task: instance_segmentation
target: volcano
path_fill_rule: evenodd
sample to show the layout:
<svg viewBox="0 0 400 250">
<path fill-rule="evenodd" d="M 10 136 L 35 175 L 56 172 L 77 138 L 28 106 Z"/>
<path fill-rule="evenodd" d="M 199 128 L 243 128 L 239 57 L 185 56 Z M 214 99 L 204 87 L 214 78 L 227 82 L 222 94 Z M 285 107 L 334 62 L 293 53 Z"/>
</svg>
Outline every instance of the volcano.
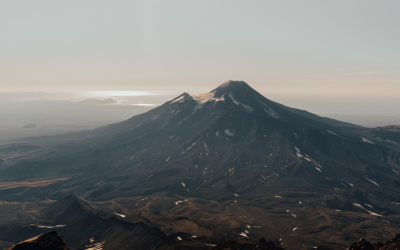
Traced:
<svg viewBox="0 0 400 250">
<path fill-rule="evenodd" d="M 140 221 L 159 228 L 167 235 L 178 232 L 187 226 L 166 229 L 159 224 L 161 219 L 170 216 L 187 220 L 197 219 L 197 227 L 206 227 L 201 221 L 203 212 L 226 216 L 225 222 L 209 221 L 216 229 L 206 229 L 202 235 L 217 243 L 234 235 L 257 240 L 267 233 L 277 240 L 287 235 L 296 234 L 289 239 L 290 245 L 298 249 L 304 237 L 314 237 L 312 241 L 321 241 L 319 234 L 328 235 L 345 221 L 332 215 L 338 213 L 355 214 L 350 221 L 358 216 L 378 219 L 385 217 L 387 222 L 399 213 L 400 194 L 400 144 L 380 137 L 363 127 L 315 115 L 306 111 L 288 107 L 267 99 L 243 81 L 227 81 L 209 93 L 201 94 L 184 93 L 172 100 L 143 114 L 135 116 L 123 122 L 84 132 L 61 136 L 26 139 L 21 147 L 33 149 L 19 152 L 17 157 L 8 147 L 18 148 L 18 144 L 0 148 L 2 162 L 0 173 L 1 182 L 14 183 L 17 187 L 4 189 L 0 196 L 2 200 L 31 202 L 40 199 L 59 199 L 72 193 L 90 202 L 98 202 L 97 206 L 106 209 L 108 201 L 119 202 L 124 200 L 123 208 L 142 212 Z M 323 239 L 322 244 L 336 244 L 347 245 L 359 236 L 355 233 L 353 237 Z M 290 217 L 278 221 L 267 216 L 283 214 Z M 317 209 L 325 211 L 324 220 L 314 214 Z M 53 180 L 50 184 L 39 184 L 44 180 Z M 315 219 L 318 226 L 306 224 Z M 348 230 L 356 232 L 360 222 L 356 221 L 358 226 Z M 174 207 L 187 207 L 178 212 Z M 142 211 L 152 212 L 151 216 Z M 399 223 L 390 226 L 397 228 Z M 131 222 L 138 222 L 138 217 Z M 303 221 L 296 224 L 295 220 Z"/>
</svg>

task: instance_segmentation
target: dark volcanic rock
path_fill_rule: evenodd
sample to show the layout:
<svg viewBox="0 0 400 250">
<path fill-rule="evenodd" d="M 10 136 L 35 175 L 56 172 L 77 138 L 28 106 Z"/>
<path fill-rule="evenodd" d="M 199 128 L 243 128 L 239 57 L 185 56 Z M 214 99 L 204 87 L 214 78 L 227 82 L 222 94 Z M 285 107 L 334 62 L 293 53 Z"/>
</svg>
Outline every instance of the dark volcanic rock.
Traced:
<svg viewBox="0 0 400 250">
<path fill-rule="evenodd" d="M 366 133 L 380 138 L 384 140 L 388 140 L 392 142 L 395 142 L 400 143 L 400 125 L 391 125 L 393 126 L 378 127 L 367 130 Z"/>
<path fill-rule="evenodd" d="M 267 241 L 263 238 L 261 239 L 260 239 L 258 243 L 249 242 L 245 240 L 237 239 L 232 239 L 223 243 L 219 244 L 213 248 L 211 249 L 216 250 L 284 250 L 283 248 L 275 246 L 272 241 Z"/>
<path fill-rule="evenodd" d="M 23 242 L 19 243 L 10 249 L 11 250 L 69 250 L 68 246 L 66 244 L 62 238 L 58 235 L 56 231 L 52 231 L 47 233 L 46 233 L 27 240 Z"/>
<path fill-rule="evenodd" d="M 363 192 L 358 189 L 353 189 L 355 190 L 352 190 L 348 197 L 353 199 L 354 200 L 362 202 L 367 204 L 371 204 L 370 200 L 365 196 Z"/>
<path fill-rule="evenodd" d="M 324 246 L 319 246 L 313 249 L 320 250 L 333 250 L 331 248 Z"/>
<path fill-rule="evenodd" d="M 398 234 L 390 241 L 386 241 L 388 242 L 382 243 L 380 242 L 375 245 L 379 248 L 377 248 L 375 249 L 384 250 L 395 250 L 400 249 L 400 234 Z"/>
<path fill-rule="evenodd" d="M 399 250 L 400 248 L 400 234 L 397 234 L 393 239 L 384 243 L 383 242 L 373 243 L 373 244 L 369 242 L 365 239 L 360 239 L 360 240 L 353 243 L 347 250 Z"/>
<path fill-rule="evenodd" d="M 373 250 L 375 249 L 373 245 L 365 239 L 363 238 L 358 241 L 354 242 L 348 249 L 349 250 Z"/>
<path fill-rule="evenodd" d="M 263 238 L 257 243 L 251 242 L 241 239 L 232 239 L 223 243 L 219 244 L 211 249 L 215 250 L 284 250 L 284 248 L 278 247 L 274 245 L 271 241 L 267 241 Z M 382 242 L 375 243 L 371 243 L 364 238 L 362 238 L 354 243 L 349 247 L 345 250 L 400 250 L 400 234 L 397 234 L 393 239 L 384 243 Z M 321 250 L 332 250 L 325 246 L 319 246 L 314 249 Z"/>
</svg>

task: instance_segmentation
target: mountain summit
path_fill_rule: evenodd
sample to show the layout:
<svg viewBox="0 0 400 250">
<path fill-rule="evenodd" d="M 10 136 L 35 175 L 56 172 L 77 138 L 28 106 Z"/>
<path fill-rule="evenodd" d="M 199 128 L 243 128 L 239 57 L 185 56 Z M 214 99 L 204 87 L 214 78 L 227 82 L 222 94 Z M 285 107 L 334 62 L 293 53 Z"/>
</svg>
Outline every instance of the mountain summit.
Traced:
<svg viewBox="0 0 400 250">
<path fill-rule="evenodd" d="M 231 81 L 231 80 L 224 83 L 209 93 L 213 93 L 215 98 L 223 98 L 236 105 L 242 107 L 248 111 L 257 113 L 261 112 L 262 113 L 266 112 L 267 114 L 277 118 L 280 116 L 266 104 L 271 101 L 267 99 L 260 94 L 252 88 L 244 81 Z"/>
<path fill-rule="evenodd" d="M 224 83 L 215 89 L 208 93 L 202 94 L 184 94 L 173 100 L 169 103 L 181 102 L 188 100 L 195 100 L 199 105 L 194 109 L 196 109 L 208 102 L 221 102 L 228 107 L 238 109 L 255 114 L 264 115 L 268 115 L 276 118 L 280 118 L 280 115 L 269 106 L 276 106 L 273 102 L 267 99 L 248 85 L 245 81 L 231 81 L 231 80 Z M 284 113 L 287 111 L 283 111 Z"/>
<path fill-rule="evenodd" d="M 197 103 L 194 108 L 196 110 L 201 106 L 208 102 L 221 102 L 227 107 L 240 110 L 261 116 L 269 116 L 278 119 L 278 118 L 291 120 L 297 123 L 302 122 L 314 127 L 316 122 L 321 123 L 323 125 L 327 125 L 352 128 L 363 128 L 353 124 L 343 122 L 328 118 L 318 116 L 303 110 L 288 107 L 270 100 L 266 98 L 243 81 L 235 81 L 229 80 L 208 93 L 202 94 L 192 94 L 184 93 L 168 103 L 170 104 L 178 102 L 182 103 L 186 101 L 196 101 Z"/>
<path fill-rule="evenodd" d="M 234 94 L 236 94 L 243 91 L 246 92 L 250 91 L 255 92 L 255 90 L 250 87 L 246 82 L 242 81 L 235 81 L 229 80 L 210 92 L 215 94 L 215 97 L 220 97 L 230 92 Z"/>
</svg>

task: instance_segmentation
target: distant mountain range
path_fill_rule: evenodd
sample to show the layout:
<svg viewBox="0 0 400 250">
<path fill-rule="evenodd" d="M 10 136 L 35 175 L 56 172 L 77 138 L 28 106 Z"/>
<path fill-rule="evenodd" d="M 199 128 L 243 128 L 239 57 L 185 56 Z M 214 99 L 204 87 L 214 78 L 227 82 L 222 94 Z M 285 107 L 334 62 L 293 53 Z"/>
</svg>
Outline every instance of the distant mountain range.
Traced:
<svg viewBox="0 0 400 250">
<path fill-rule="evenodd" d="M 104 100 L 92 99 L 87 99 L 83 101 L 82 101 L 78 103 L 85 104 L 99 105 L 106 104 L 113 104 L 118 102 L 110 98 L 109 98 Z"/>
<path fill-rule="evenodd" d="M 123 121 L 137 114 L 150 110 L 150 107 L 127 105 L 112 105 L 117 102 L 112 99 L 99 100 L 97 99 L 88 99 L 82 102 L 62 101 L 47 100 L 15 101 L 5 101 L 0 97 L 0 144 L 4 144 L 4 141 L 17 139 L 26 137 L 50 135 L 55 135 L 75 131 L 81 131 L 85 129 L 92 129 L 112 123 Z"/>
<path fill-rule="evenodd" d="M 323 115 L 319 115 L 322 116 L 327 117 L 338 120 L 344 121 L 355 124 L 370 128 L 377 127 L 383 127 L 391 125 L 399 125 L 400 123 L 400 116 L 390 116 L 368 115 L 357 115 L 329 114 L 325 114 Z"/>
<path fill-rule="evenodd" d="M 290 108 L 267 99 L 242 81 L 229 81 L 206 94 L 183 94 L 160 106 L 122 122 L 88 131 L 61 136 L 26 139 L 17 144 L 0 147 L 1 164 L 0 169 L 0 199 L 14 204 L 15 209 L 8 214 L 17 213 L 25 201 L 24 211 L 35 211 L 13 221 L 1 217 L 0 240 L 6 241 L 14 234 L 13 242 L 40 234 L 38 223 L 50 223 L 64 226 L 58 230 L 72 249 L 81 249 L 93 237 L 104 244 L 104 249 L 117 249 L 113 245 L 118 244 L 118 249 L 128 249 L 121 242 L 127 245 L 141 240 L 131 235 L 140 235 L 141 239 L 152 238 L 154 245 L 145 247 L 147 243 L 140 243 L 138 249 L 162 249 L 179 246 L 183 249 L 195 248 L 204 249 L 235 237 L 256 241 L 264 237 L 286 249 L 310 249 L 315 245 L 325 245 L 334 249 L 340 249 L 349 245 L 357 239 L 366 235 L 372 240 L 377 241 L 400 230 L 400 151 L 399 128 L 391 127 L 371 129 L 315 115 L 306 111 Z"/>
</svg>

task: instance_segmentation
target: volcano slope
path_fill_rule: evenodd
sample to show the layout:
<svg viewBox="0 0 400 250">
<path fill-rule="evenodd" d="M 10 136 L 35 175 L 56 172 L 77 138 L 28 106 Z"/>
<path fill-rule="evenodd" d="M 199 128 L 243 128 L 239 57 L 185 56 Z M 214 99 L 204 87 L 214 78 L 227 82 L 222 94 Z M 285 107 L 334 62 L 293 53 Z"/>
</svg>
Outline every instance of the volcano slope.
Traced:
<svg viewBox="0 0 400 250">
<path fill-rule="evenodd" d="M 48 220 L 58 224 L 59 218 L 47 218 L 45 212 L 52 203 L 72 193 L 84 199 L 92 211 L 105 214 L 103 219 L 115 217 L 132 224 L 139 223 L 161 230 L 165 236 L 155 248 L 160 248 L 164 243 L 171 246 L 170 236 L 182 248 L 192 246 L 200 248 L 219 243 L 232 237 L 240 237 L 256 240 L 263 237 L 289 249 L 308 249 L 316 245 L 326 245 L 334 249 L 344 248 L 361 237 L 376 241 L 392 237 L 400 230 L 399 206 L 400 202 L 400 143 L 377 136 L 383 130 L 370 130 L 351 124 L 317 116 L 306 111 L 290 108 L 267 99 L 243 81 L 228 81 L 209 93 L 203 94 L 184 94 L 154 109 L 125 121 L 89 131 L 61 136 L 24 139 L 0 148 L 0 185 L 0 199 L 4 201 L 1 208 L 6 213 L 0 218 L 3 228 L 0 234 L 0 240 L 7 241 L 7 227 L 19 228 Z M 66 240 L 77 231 L 66 223 L 62 236 Z M 15 233 L 15 241 L 35 236 L 38 232 L 34 230 L 31 234 Z M 87 240 L 92 237 L 86 228 L 92 227 L 89 222 L 80 233 Z M 71 249 L 83 247 L 83 241 L 70 244 Z M 101 234 L 101 240 L 107 242 L 113 237 Z M 122 242 L 130 237 L 117 238 Z"/>
</svg>

